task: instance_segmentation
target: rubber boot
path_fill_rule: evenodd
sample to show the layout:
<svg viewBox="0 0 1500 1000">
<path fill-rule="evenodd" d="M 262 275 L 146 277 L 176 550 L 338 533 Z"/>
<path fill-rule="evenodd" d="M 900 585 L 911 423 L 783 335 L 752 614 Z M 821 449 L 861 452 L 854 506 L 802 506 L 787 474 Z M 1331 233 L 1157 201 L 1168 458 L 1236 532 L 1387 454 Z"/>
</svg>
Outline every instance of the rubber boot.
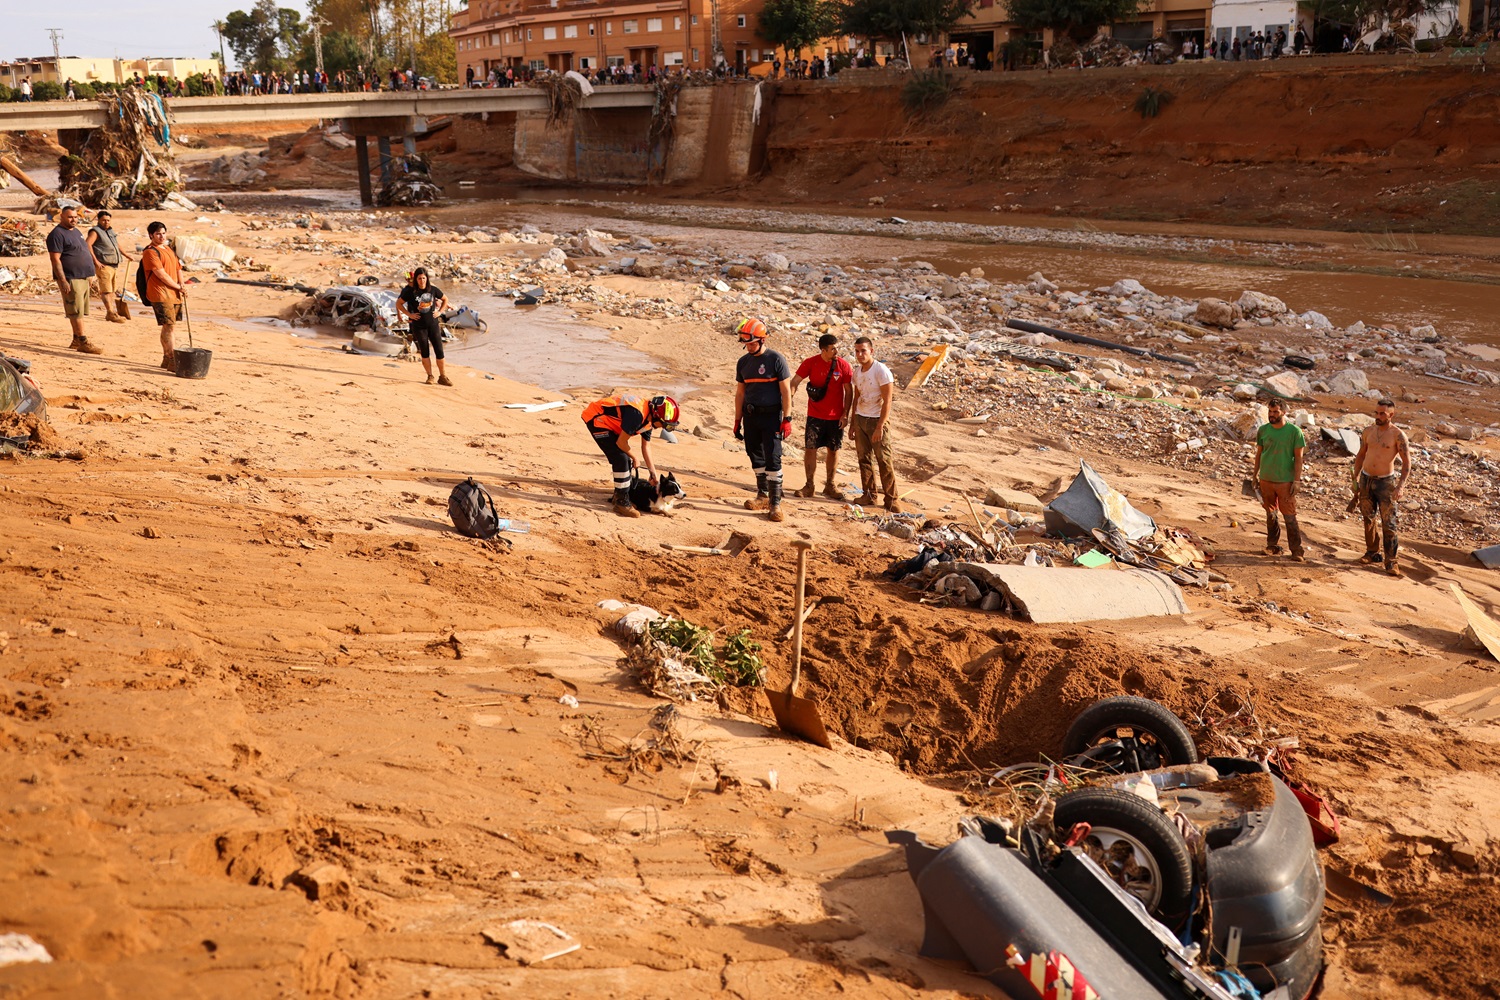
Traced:
<svg viewBox="0 0 1500 1000">
<path fill-rule="evenodd" d="M 631 503 L 628 490 L 616 489 L 613 494 L 612 503 L 615 514 L 624 517 L 637 518 L 641 516 L 641 512 Z"/>
<path fill-rule="evenodd" d="M 786 518 L 782 506 L 782 485 L 779 480 L 769 484 L 768 519 L 774 522 L 782 522 Z"/>
<path fill-rule="evenodd" d="M 1296 561 L 1302 561 L 1304 557 L 1304 548 L 1300 531 L 1300 527 L 1296 515 L 1284 515 L 1287 539 L 1290 555 Z"/>
<path fill-rule="evenodd" d="M 757 485 L 757 492 L 755 498 L 745 501 L 745 508 L 754 511 L 767 510 L 770 506 L 766 474 L 762 473 L 756 475 Z"/>
</svg>

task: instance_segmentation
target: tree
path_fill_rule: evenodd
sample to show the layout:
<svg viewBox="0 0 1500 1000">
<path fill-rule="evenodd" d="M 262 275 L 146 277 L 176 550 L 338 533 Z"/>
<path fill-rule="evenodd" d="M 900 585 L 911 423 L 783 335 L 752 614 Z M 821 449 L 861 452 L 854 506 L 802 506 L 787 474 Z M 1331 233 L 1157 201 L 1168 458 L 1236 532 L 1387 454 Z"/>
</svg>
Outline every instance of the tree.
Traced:
<svg viewBox="0 0 1500 1000">
<path fill-rule="evenodd" d="M 838 12 L 829 0 L 767 0 L 758 18 L 757 34 L 762 38 L 798 57 L 803 49 L 812 47 L 821 39 L 832 35 L 837 28 Z"/>
<path fill-rule="evenodd" d="M 300 12 L 287 8 L 278 8 L 274 0 L 258 0 L 250 12 L 232 11 L 224 20 L 223 35 L 241 67 L 263 70 L 280 69 L 284 56 L 289 56 L 297 47 L 302 31 Z"/>
<path fill-rule="evenodd" d="M 838 29 L 844 34 L 883 39 L 899 44 L 913 36 L 924 35 L 932 40 L 945 35 L 972 13 L 976 0 L 843 0 L 838 19 Z"/>
<path fill-rule="evenodd" d="M 1011 18 L 1025 30 L 1052 29 L 1079 42 L 1089 41 L 1101 26 L 1134 18 L 1149 4 L 1151 0 L 1008 0 Z"/>
</svg>

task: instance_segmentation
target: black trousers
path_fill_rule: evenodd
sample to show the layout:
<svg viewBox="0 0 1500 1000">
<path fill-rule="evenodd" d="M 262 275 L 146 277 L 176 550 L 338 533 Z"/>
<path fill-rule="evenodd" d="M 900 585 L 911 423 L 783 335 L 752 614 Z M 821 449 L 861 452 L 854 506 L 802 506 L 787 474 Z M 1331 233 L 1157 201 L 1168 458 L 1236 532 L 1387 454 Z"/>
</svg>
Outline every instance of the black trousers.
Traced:
<svg viewBox="0 0 1500 1000">
<path fill-rule="evenodd" d="M 434 357 L 440 360 L 445 358 L 440 325 L 438 317 L 433 314 L 423 314 L 410 320 L 409 332 L 423 358 L 429 357 L 429 349 Z"/>
<path fill-rule="evenodd" d="M 625 490 L 629 488 L 633 478 L 633 464 L 631 458 L 618 446 L 618 432 L 607 428 L 598 427 L 590 421 L 587 425 L 595 441 L 608 460 L 612 471 L 613 488 L 617 491 Z"/>
<path fill-rule="evenodd" d="M 756 476 L 765 475 L 768 482 L 780 482 L 782 477 L 782 444 L 779 435 L 782 413 L 780 406 L 768 407 L 747 405 L 742 415 L 742 428 L 746 452 Z"/>
</svg>

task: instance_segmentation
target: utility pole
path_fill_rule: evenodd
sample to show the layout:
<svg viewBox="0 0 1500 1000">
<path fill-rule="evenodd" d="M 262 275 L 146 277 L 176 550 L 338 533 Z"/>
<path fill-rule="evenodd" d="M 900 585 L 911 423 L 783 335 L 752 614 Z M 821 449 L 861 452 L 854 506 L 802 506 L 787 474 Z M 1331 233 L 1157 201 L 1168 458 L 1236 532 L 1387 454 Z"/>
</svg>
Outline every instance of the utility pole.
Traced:
<svg viewBox="0 0 1500 1000">
<path fill-rule="evenodd" d="M 63 81 L 61 72 L 60 59 L 60 41 L 63 36 L 63 29 L 57 28 L 48 28 L 47 30 L 51 39 L 52 43 L 54 58 L 54 71 L 57 76 L 57 81 L 60 85 Z"/>
<path fill-rule="evenodd" d="M 315 16 L 311 23 L 314 36 L 316 67 L 319 73 L 323 73 L 324 67 L 323 52 L 321 36 L 321 28 L 328 23 L 320 16 Z"/>
</svg>

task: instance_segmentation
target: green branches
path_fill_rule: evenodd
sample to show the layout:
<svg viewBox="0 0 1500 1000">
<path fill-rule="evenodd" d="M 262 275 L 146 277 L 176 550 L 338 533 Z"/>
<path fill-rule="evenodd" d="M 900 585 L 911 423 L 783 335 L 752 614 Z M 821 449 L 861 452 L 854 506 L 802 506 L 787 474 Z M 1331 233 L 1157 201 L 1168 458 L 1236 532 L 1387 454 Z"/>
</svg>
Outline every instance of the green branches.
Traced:
<svg viewBox="0 0 1500 1000">
<path fill-rule="evenodd" d="M 901 89 L 901 100 L 908 112 L 914 115 L 929 113 L 944 104 L 958 89 L 957 81 L 944 68 L 913 72 Z"/>
<path fill-rule="evenodd" d="M 812 47 L 821 39 L 832 35 L 837 27 L 838 12 L 834 0 L 766 0 L 757 20 L 757 32 L 760 37 L 784 49 L 797 58 L 803 49 Z"/>
<path fill-rule="evenodd" d="M 735 686 L 761 686 L 764 676 L 764 665 L 759 655 L 761 645 L 751 639 L 749 629 L 743 629 L 727 638 L 717 656 L 714 647 L 714 635 L 710 630 L 682 619 L 668 616 L 649 622 L 647 627 L 650 638 L 672 649 L 684 665 L 719 684 Z"/>
<path fill-rule="evenodd" d="M 1162 108 L 1172 100 L 1174 95 L 1168 92 L 1160 91 L 1148 86 L 1138 96 L 1133 106 L 1143 119 L 1156 117 Z"/>
</svg>

